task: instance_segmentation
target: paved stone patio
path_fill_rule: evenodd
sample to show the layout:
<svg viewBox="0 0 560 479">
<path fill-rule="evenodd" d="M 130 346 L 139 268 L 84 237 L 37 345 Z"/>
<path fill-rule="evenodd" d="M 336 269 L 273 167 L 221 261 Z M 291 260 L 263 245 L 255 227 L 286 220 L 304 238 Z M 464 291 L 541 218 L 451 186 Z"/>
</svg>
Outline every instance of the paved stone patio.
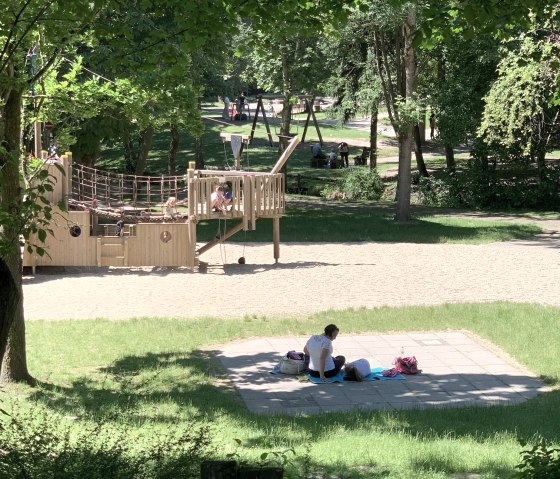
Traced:
<svg viewBox="0 0 560 479">
<path fill-rule="evenodd" d="M 398 380 L 314 384 L 302 377 L 269 373 L 288 350 L 302 350 L 308 337 L 257 338 L 224 345 L 219 357 L 249 410 L 256 413 L 271 414 L 307 415 L 319 413 L 354 410 L 391 410 L 415 408 L 482 406 L 517 404 L 549 389 L 538 378 L 495 347 L 463 330 L 442 332 L 359 335 L 341 334 L 334 343 L 335 354 L 344 354 L 348 360 L 367 358 L 372 367 L 381 366 L 389 368 L 394 357 L 402 354 L 415 356 L 423 373 Z"/>
</svg>

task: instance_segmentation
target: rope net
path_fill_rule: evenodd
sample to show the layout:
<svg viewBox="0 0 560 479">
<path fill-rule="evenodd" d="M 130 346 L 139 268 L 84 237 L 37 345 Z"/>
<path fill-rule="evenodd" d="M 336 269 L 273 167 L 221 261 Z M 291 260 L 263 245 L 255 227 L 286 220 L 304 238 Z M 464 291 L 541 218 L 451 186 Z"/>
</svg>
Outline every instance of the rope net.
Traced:
<svg viewBox="0 0 560 479">
<path fill-rule="evenodd" d="M 188 183 L 187 176 L 142 176 L 122 174 L 99 170 L 82 165 L 73 165 L 72 172 L 72 188 L 70 204 L 76 207 L 83 206 L 105 216 L 117 218 L 125 216 L 137 219 L 140 213 L 144 219 L 152 212 L 162 214 L 167 202 L 171 196 L 180 204 L 186 203 L 188 192 Z M 154 216 L 154 220 L 160 219 Z"/>
</svg>

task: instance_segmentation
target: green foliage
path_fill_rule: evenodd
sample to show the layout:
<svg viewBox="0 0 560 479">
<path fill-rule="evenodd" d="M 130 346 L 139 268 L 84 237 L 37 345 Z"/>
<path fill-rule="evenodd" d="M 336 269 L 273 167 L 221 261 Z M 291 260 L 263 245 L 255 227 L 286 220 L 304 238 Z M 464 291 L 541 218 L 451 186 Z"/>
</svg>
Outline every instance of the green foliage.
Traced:
<svg viewBox="0 0 560 479">
<path fill-rule="evenodd" d="M 560 208 L 560 164 L 547 164 L 541 176 L 535 166 L 525 157 L 512 157 L 500 164 L 498 158 L 489 161 L 476 149 L 472 157 L 463 168 L 454 173 L 419 178 L 414 188 L 418 194 L 420 203 L 431 206 L 480 208 L 487 209 L 523 209 L 554 210 Z"/>
<path fill-rule="evenodd" d="M 42 162 L 33 164 L 28 165 L 30 176 L 27 182 L 27 188 L 21 190 L 19 200 L 14 204 L 0 201 L 0 225 L 4 226 L 0 230 L 0 256 L 4 255 L 15 241 L 19 242 L 22 247 L 24 243 L 20 240 L 19 236 L 28 243 L 26 248 L 30 252 L 35 252 L 42 257 L 46 253 L 42 246 L 48 234 L 52 234 L 52 230 L 49 225 L 53 217 L 53 206 L 47 196 L 54 190 L 55 182 L 54 176 L 46 169 L 42 167 Z M 0 192 L 4 181 L 4 177 L 0 169 Z M 52 165 L 63 172 L 62 166 L 56 164 Z M 18 238 L 12 237 L 13 232 L 17 232 Z M 56 206 L 63 208 L 62 202 Z"/>
<path fill-rule="evenodd" d="M 449 207 L 456 207 L 460 205 L 460 203 L 457 197 L 453 196 L 451 190 L 453 186 L 452 177 L 446 176 L 442 177 L 438 177 L 434 175 L 427 176 L 429 177 L 419 176 L 413 179 L 413 191 L 417 192 L 419 196 L 419 203 L 426 206 Z"/>
<path fill-rule="evenodd" d="M 105 420 L 99 420 L 90 424 L 74 423 L 38 408 L 29 413 L 16 409 L 10 413 L 3 412 L 0 418 L 0 442 L 2 446 L 0 453 L 0 477 L 8 479 L 17 478 L 49 479 L 53 478 L 76 479 L 82 478 L 95 479 L 117 478 L 170 479 L 180 477 L 197 479 L 201 460 L 208 456 L 211 444 L 208 427 L 191 420 L 186 426 L 175 426 L 171 432 L 163 432 L 147 429 L 142 433 L 133 435 L 130 427 Z"/>
<path fill-rule="evenodd" d="M 539 152 L 552 149 L 555 145 L 551 144 L 552 134 L 559 129 L 556 124 L 557 109 L 553 103 L 553 98 L 559 84 L 559 71 L 557 66 L 560 60 L 560 49 L 556 42 L 552 42 L 545 38 L 541 40 L 534 38 L 534 34 L 530 33 L 521 37 L 518 48 L 506 53 L 499 66 L 499 76 L 485 99 L 484 118 L 480 126 L 480 133 L 489 145 L 505 148 L 507 152 L 511 152 L 536 158 Z"/>
<path fill-rule="evenodd" d="M 105 440 L 110 430 L 129 434 L 123 441 L 127 447 L 140 440 L 147 445 L 160 436 L 193 423 L 202 415 L 206 424 L 210 424 L 214 447 L 212 457 L 225 457 L 234 438 L 240 438 L 239 455 L 256 465 L 262 452 L 294 448 L 298 454 L 291 460 L 299 466 L 304 458 L 302 449 L 311 444 L 310 468 L 315 474 L 284 474 L 291 479 L 309 477 L 370 479 L 377 476 L 388 479 L 443 479 L 469 472 L 490 479 L 510 477 L 519 459 L 518 435 L 530 438 L 538 434 L 557 443 L 560 417 L 551 413 L 558 404 L 559 391 L 546 393 L 520 404 L 506 406 L 341 412 L 331 414 L 287 416 L 249 413 L 222 374 L 223 370 L 215 359 L 223 344 L 237 339 L 273 336 L 295 337 L 311 334 L 333 321 L 347 334 L 458 329 L 471 331 L 503 349 L 530 370 L 558 386 L 560 379 L 557 357 L 560 340 L 555 328 L 560 318 L 560 308 L 533 304 L 505 303 L 485 303 L 401 307 L 359 308 L 285 317 L 222 315 L 218 318 L 141 318 L 119 321 L 109 319 L 49 321 L 29 321 L 26 330 L 30 348 L 29 361 L 41 382 L 38 388 L 5 389 L 1 396 L 5 403 L 17 403 L 20 409 L 49 410 L 55 429 L 71 422 L 73 437 L 88 439 L 79 430 L 93 431 L 86 418 L 104 417 Z M 356 284 L 347 287 L 363 287 L 358 277 Z M 3 445 L 8 430 L 1 435 Z"/>
<path fill-rule="evenodd" d="M 327 185 L 322 192 L 322 196 L 329 198 L 338 198 L 352 200 L 362 200 L 375 201 L 380 199 L 384 190 L 384 185 L 382 180 L 376 170 L 372 170 L 368 168 L 346 168 L 341 176 L 334 185 Z"/>
<path fill-rule="evenodd" d="M 560 477 L 560 449 L 553 447 L 551 443 L 543 438 L 540 438 L 533 446 L 528 449 L 524 449 L 521 453 L 522 457 L 521 463 L 516 466 L 517 470 L 515 477 L 522 479 L 556 479 Z M 527 442 L 520 440 L 521 447 L 529 446 Z"/>
<path fill-rule="evenodd" d="M 284 469 L 290 464 L 292 464 L 294 456 L 296 456 L 296 452 L 294 448 L 286 448 L 284 449 L 265 451 L 260 454 L 256 465 L 259 467 L 264 467 L 275 466 Z M 240 439 L 234 437 L 235 447 L 235 451 L 226 455 L 227 458 L 236 460 L 243 465 L 250 465 L 254 463 L 241 457 L 240 453 L 243 443 Z"/>
</svg>

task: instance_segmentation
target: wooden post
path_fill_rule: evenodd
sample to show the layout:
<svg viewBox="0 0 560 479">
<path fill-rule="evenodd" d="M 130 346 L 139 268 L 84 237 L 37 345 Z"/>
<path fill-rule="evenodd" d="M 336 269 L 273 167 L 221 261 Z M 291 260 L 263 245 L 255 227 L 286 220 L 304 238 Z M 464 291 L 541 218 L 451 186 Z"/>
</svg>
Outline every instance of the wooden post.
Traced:
<svg viewBox="0 0 560 479">
<path fill-rule="evenodd" d="M 280 255 L 280 218 L 278 217 L 274 217 L 273 220 L 273 235 L 274 251 L 274 255 L 275 263 L 279 263 L 278 262 Z"/>
<path fill-rule="evenodd" d="M 42 145 L 42 137 L 41 126 L 40 122 L 35 122 L 34 125 L 34 153 L 37 158 L 42 158 L 41 153 L 42 153 L 41 149 Z"/>
<path fill-rule="evenodd" d="M 124 239 L 124 255 L 123 266 L 128 266 L 128 239 L 130 238 L 126 237 Z"/>
<path fill-rule="evenodd" d="M 188 189 L 187 193 L 188 197 L 188 218 L 187 222 L 188 226 L 188 242 L 187 261 L 187 265 L 191 270 L 195 268 L 196 244 L 196 218 L 194 201 L 195 202 L 195 180 L 194 175 L 196 162 L 190 160 L 187 172 L 187 179 Z"/>
<path fill-rule="evenodd" d="M 66 185 L 66 195 L 64 199 L 65 209 L 68 210 L 68 201 L 72 196 L 72 165 L 73 159 L 71 151 L 66 151 L 65 154 L 66 158 L 66 162 L 64 163 L 64 167 L 66 178 L 65 177 Z"/>
<path fill-rule="evenodd" d="M 101 266 L 102 248 L 101 238 L 97 238 L 96 243 L 97 248 L 96 252 L 97 262 L 97 266 L 99 267 Z"/>
</svg>

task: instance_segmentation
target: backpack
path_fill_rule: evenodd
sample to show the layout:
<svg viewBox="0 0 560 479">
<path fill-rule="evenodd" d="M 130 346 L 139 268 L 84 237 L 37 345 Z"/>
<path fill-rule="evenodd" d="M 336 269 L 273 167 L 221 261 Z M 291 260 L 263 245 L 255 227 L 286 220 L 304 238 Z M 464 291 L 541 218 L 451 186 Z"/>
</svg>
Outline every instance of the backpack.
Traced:
<svg viewBox="0 0 560 479">
<path fill-rule="evenodd" d="M 418 368 L 418 364 L 414 355 L 409 357 L 395 357 L 393 361 L 394 368 L 400 373 L 410 375 L 416 374 L 422 371 Z"/>
</svg>

